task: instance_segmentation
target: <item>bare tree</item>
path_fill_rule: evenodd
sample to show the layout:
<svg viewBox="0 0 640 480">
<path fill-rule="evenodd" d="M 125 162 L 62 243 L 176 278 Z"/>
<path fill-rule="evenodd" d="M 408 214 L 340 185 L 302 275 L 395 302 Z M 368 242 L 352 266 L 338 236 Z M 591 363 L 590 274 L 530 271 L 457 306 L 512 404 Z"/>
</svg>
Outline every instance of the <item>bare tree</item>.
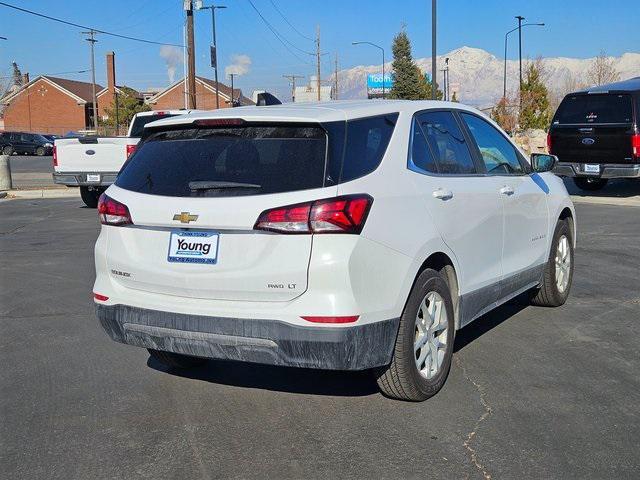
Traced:
<svg viewBox="0 0 640 480">
<path fill-rule="evenodd" d="M 615 66 L 615 60 L 612 58 L 607 56 L 603 50 L 593 61 L 587 73 L 587 79 L 590 84 L 596 85 L 600 85 L 617 81 L 621 77 Z"/>
</svg>

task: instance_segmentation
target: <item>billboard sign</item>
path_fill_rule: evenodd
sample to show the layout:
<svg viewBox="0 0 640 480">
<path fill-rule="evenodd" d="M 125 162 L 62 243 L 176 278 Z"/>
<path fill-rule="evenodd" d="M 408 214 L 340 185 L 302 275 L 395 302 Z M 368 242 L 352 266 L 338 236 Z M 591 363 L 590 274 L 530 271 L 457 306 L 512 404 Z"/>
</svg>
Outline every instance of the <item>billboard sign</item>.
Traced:
<svg viewBox="0 0 640 480">
<path fill-rule="evenodd" d="M 391 89 L 393 85 L 393 79 L 391 73 L 385 73 L 384 78 L 384 84 L 383 81 L 383 74 L 369 74 L 367 77 L 367 90 L 368 96 L 377 95 L 381 95 L 383 92 L 383 84 L 384 86 L 384 90 L 388 93 Z"/>
</svg>

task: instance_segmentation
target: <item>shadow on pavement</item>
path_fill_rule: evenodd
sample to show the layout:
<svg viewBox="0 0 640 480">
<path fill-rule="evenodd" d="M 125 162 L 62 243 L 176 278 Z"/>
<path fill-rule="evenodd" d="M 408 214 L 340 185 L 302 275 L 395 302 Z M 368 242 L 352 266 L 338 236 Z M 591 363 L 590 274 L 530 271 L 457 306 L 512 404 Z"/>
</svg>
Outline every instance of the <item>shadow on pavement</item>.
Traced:
<svg viewBox="0 0 640 480">
<path fill-rule="evenodd" d="M 150 356 L 146 364 L 149 368 L 175 376 L 225 385 L 247 388 L 254 388 L 272 391 L 312 395 L 348 396 L 353 397 L 373 395 L 379 392 L 374 377 L 370 371 L 350 372 L 294 368 L 218 360 L 210 360 L 200 367 L 182 370 L 168 368 Z M 521 295 L 480 318 L 457 332 L 454 347 L 454 353 L 459 351 L 484 334 L 507 320 L 530 305 L 526 295 Z"/>
<path fill-rule="evenodd" d="M 594 191 L 588 191 L 582 190 L 576 186 L 571 178 L 564 178 L 563 180 L 568 191 L 571 195 L 583 197 L 608 197 L 621 198 L 640 197 L 640 179 L 611 179 L 602 189 Z"/>
<path fill-rule="evenodd" d="M 494 328 L 498 326 L 530 305 L 528 294 L 526 293 L 515 298 L 477 319 L 457 332 L 454 345 L 454 353 L 460 351 L 475 340 Z"/>
<path fill-rule="evenodd" d="M 252 388 L 291 393 L 313 395 L 348 396 L 353 397 L 366 396 L 379 393 L 375 380 L 370 371 L 355 372 L 333 371 L 282 367 L 229 361 L 211 360 L 205 363 L 202 367 L 186 370 L 169 369 L 149 356 L 147 366 L 155 370 L 181 377 L 225 385 L 248 388 Z"/>
</svg>

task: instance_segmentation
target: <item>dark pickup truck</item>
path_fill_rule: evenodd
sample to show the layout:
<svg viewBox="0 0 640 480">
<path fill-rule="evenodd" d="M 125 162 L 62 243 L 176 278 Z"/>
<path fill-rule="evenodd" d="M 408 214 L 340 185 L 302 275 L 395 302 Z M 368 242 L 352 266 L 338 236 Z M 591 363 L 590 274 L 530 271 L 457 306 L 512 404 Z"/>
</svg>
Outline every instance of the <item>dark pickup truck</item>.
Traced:
<svg viewBox="0 0 640 480">
<path fill-rule="evenodd" d="M 624 81 L 599 86 L 569 94 L 563 99 L 553 118 L 546 142 L 550 152 L 560 159 L 553 170 L 557 175 L 571 177 L 579 188 L 586 190 L 597 190 L 605 186 L 610 178 L 640 178 L 640 76 Z"/>
</svg>

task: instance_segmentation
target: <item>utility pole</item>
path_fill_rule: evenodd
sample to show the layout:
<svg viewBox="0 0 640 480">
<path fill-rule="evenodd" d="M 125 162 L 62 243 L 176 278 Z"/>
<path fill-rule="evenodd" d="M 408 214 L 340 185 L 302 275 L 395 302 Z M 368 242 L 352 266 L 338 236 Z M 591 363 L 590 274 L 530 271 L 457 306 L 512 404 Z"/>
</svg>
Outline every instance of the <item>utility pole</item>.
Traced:
<svg viewBox="0 0 640 480">
<path fill-rule="evenodd" d="M 211 63 L 211 67 L 214 68 L 215 77 L 214 77 L 216 88 L 216 109 L 220 109 L 219 100 L 219 89 L 218 76 L 217 53 L 216 27 L 215 12 L 216 9 L 226 9 L 227 7 L 222 5 L 218 5 L 202 6 L 202 2 L 196 1 L 196 5 L 198 9 L 203 10 L 211 9 L 212 23 L 212 37 L 213 43 L 210 50 Z"/>
<path fill-rule="evenodd" d="M 290 74 L 292 75 L 283 75 L 283 77 L 291 81 L 292 87 L 292 95 L 291 93 L 292 100 L 295 104 L 295 97 L 296 79 L 302 79 L 305 77 L 300 75 Z"/>
<path fill-rule="evenodd" d="M 238 74 L 231 73 L 227 75 L 229 75 L 231 82 L 231 108 L 235 107 L 234 94 L 234 77 Z"/>
<path fill-rule="evenodd" d="M 432 100 L 436 100 L 436 80 L 437 76 L 436 74 L 437 70 L 436 59 L 436 23 L 437 25 L 436 16 L 436 0 L 432 0 L 432 92 L 431 94 Z"/>
<path fill-rule="evenodd" d="M 335 65 L 334 80 L 335 84 L 334 89 L 334 100 L 338 100 L 338 55 L 336 51 L 335 58 Z"/>
<path fill-rule="evenodd" d="M 522 21 L 526 18 L 520 15 L 515 17 L 518 21 L 518 26 L 519 48 L 519 88 L 520 106 L 522 103 L 521 95 L 522 91 L 522 37 L 521 32 L 522 34 Z"/>
<path fill-rule="evenodd" d="M 196 92 L 195 69 L 195 54 L 194 31 L 193 6 L 193 0 L 186 0 L 185 2 L 187 34 L 187 97 L 188 103 L 187 107 L 190 109 L 196 109 Z"/>
<path fill-rule="evenodd" d="M 97 134 L 98 123 L 97 106 L 96 88 L 95 75 L 95 64 L 94 45 L 97 41 L 95 38 L 95 33 L 96 33 L 93 29 L 87 32 L 82 32 L 82 33 L 90 36 L 84 40 L 90 42 L 91 60 L 92 82 L 93 125 L 93 127 Z"/>
<path fill-rule="evenodd" d="M 318 24 L 317 29 L 316 49 L 317 71 L 317 100 L 321 102 L 321 82 L 320 73 L 321 69 L 320 60 L 321 56 L 320 49 L 320 27 Z"/>
</svg>

